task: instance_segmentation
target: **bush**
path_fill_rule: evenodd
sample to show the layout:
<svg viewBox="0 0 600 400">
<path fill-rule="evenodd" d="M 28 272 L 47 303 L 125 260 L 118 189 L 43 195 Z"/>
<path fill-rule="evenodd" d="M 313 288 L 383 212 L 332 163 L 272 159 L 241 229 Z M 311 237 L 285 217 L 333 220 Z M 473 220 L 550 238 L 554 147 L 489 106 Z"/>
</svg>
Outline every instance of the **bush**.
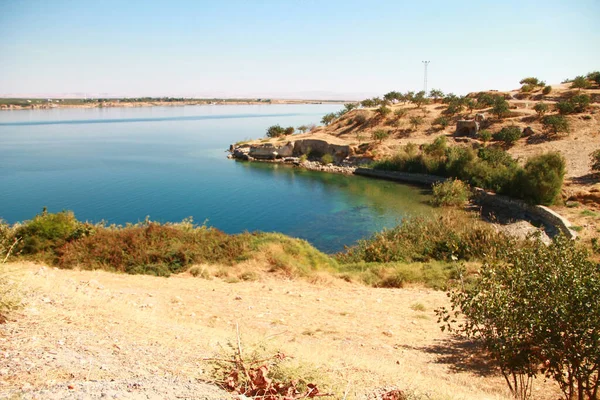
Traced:
<svg viewBox="0 0 600 400">
<path fill-rule="evenodd" d="M 326 126 L 328 126 L 332 122 L 338 117 L 333 113 L 328 113 L 321 119 L 321 123 L 322 123 Z"/>
<path fill-rule="evenodd" d="M 509 111 L 509 104 L 503 96 L 497 95 L 494 98 L 494 102 L 492 110 L 493 115 L 494 114 L 500 119 L 507 115 Z"/>
<path fill-rule="evenodd" d="M 377 141 L 380 142 L 381 142 L 389 137 L 390 135 L 389 131 L 387 131 L 382 129 L 378 129 L 372 132 L 372 139 Z"/>
<path fill-rule="evenodd" d="M 385 106 L 386 105 L 381 105 L 376 111 L 382 116 L 384 117 L 390 114 L 392 111 L 390 108 Z"/>
<path fill-rule="evenodd" d="M 450 120 L 447 117 L 441 116 L 433 120 L 432 125 L 441 127 L 440 128 L 440 129 L 444 129 L 450 124 Z"/>
<path fill-rule="evenodd" d="M 464 204 L 469 198 L 470 191 L 469 186 L 460 180 L 451 179 L 444 182 L 434 184 L 432 187 L 433 195 L 432 204 L 437 207 L 444 206 L 459 206 Z"/>
<path fill-rule="evenodd" d="M 543 95 L 547 95 L 551 93 L 552 89 L 552 87 L 548 85 L 543 88 L 542 93 Z"/>
<path fill-rule="evenodd" d="M 411 116 L 409 119 L 410 124 L 412 125 L 414 130 L 416 130 L 419 126 L 423 124 L 424 120 L 424 118 L 420 116 Z"/>
<path fill-rule="evenodd" d="M 502 128 L 499 132 L 493 134 L 494 140 L 503 142 L 505 146 L 510 147 L 514 145 L 522 136 L 522 132 L 520 128 L 516 126 L 510 126 Z"/>
<path fill-rule="evenodd" d="M 295 130 L 295 128 L 291 126 L 289 127 L 287 127 L 284 132 L 284 135 L 290 135 L 294 134 Z"/>
<path fill-rule="evenodd" d="M 529 84 L 525 84 L 521 87 L 520 91 L 523 93 L 528 93 L 533 91 L 535 87 Z"/>
<path fill-rule="evenodd" d="M 546 103 L 540 102 L 535 104 L 534 109 L 538 115 L 539 118 L 543 117 L 545 113 L 546 113 L 549 111 L 549 107 Z"/>
<path fill-rule="evenodd" d="M 274 138 L 282 136 L 286 134 L 286 130 L 282 127 L 279 125 L 273 125 L 268 128 L 266 134 L 267 137 Z"/>
<path fill-rule="evenodd" d="M 549 115 L 542 118 L 542 123 L 545 129 L 555 135 L 557 135 L 560 133 L 565 133 L 569 132 L 569 124 L 567 120 L 564 116 L 560 115 Z"/>
<path fill-rule="evenodd" d="M 573 96 L 570 100 L 570 101 L 574 106 L 575 112 L 580 113 L 585 111 L 589 105 L 591 101 L 591 97 L 589 95 L 585 94 L 580 94 Z"/>
<path fill-rule="evenodd" d="M 394 115 L 399 119 L 405 117 L 407 113 L 409 111 L 403 108 L 401 108 L 394 111 Z"/>
<path fill-rule="evenodd" d="M 592 171 L 596 172 L 600 172 L 600 149 L 591 153 L 591 167 Z"/>
<path fill-rule="evenodd" d="M 560 194 L 564 177 L 566 170 L 565 159 L 557 152 L 552 152 L 533 157 L 527 161 L 524 168 L 520 173 L 518 177 L 518 188 L 517 192 L 522 194 L 523 198 L 535 204 L 552 205 Z"/>
<path fill-rule="evenodd" d="M 596 71 L 588 73 L 587 78 L 587 79 L 592 81 L 599 85 L 600 85 L 600 71 Z"/>
<path fill-rule="evenodd" d="M 358 125 L 360 125 L 364 124 L 367 120 L 367 115 L 364 114 L 364 112 L 358 112 L 353 119 L 353 122 Z"/>
<path fill-rule="evenodd" d="M 492 138 L 492 132 L 486 129 L 483 129 L 478 132 L 478 136 L 480 140 L 481 140 L 485 143 L 489 142 Z"/>
<path fill-rule="evenodd" d="M 324 166 L 325 165 L 333 163 L 333 156 L 330 154 L 326 154 L 321 157 L 321 162 Z"/>
<path fill-rule="evenodd" d="M 521 85 L 538 86 L 540 85 L 540 82 L 538 78 L 534 77 L 528 77 L 523 79 L 519 82 Z"/>
<path fill-rule="evenodd" d="M 540 372 L 557 381 L 567 399 L 595 399 L 600 383 L 600 367 L 598 363 L 600 356 L 600 304 L 597 300 L 600 293 L 600 268 L 588 258 L 587 252 L 578 246 L 576 242 L 559 236 L 548 247 L 539 242 L 535 245 L 508 251 L 502 263 L 488 263 L 483 266 L 480 277 L 469 287 L 464 287 L 450 294 L 452 310 L 442 309 L 436 310 L 443 329 L 447 327 L 452 331 L 481 341 L 485 349 L 499 365 L 513 394 L 520 398 L 525 398 L 531 378 Z M 462 314 L 464 318 L 456 327 L 457 317 Z"/>
<path fill-rule="evenodd" d="M 582 76 L 576 76 L 578 77 L 574 78 L 572 82 L 570 87 L 572 88 L 583 89 L 587 89 L 591 87 L 591 84 L 586 77 Z"/>
</svg>

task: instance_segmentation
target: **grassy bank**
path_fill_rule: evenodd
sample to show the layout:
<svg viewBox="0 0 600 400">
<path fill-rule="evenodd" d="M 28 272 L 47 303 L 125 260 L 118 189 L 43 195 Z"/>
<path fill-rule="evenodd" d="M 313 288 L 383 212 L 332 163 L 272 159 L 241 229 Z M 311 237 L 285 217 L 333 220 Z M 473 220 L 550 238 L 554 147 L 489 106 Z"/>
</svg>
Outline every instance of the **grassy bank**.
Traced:
<svg viewBox="0 0 600 400">
<path fill-rule="evenodd" d="M 399 287 L 416 282 L 434 288 L 446 288 L 450 282 L 476 271 L 473 266 L 486 259 L 499 258 L 506 249 L 524 244 L 495 230 L 472 215 L 456 211 L 450 212 L 441 217 L 411 219 L 396 228 L 378 233 L 335 255 L 324 254 L 305 241 L 280 234 L 255 232 L 230 235 L 211 227 L 196 225 L 190 220 L 165 224 L 149 221 L 123 226 L 109 226 L 78 221 L 72 212 L 49 213 L 44 211 L 30 220 L 16 225 L 3 224 L 0 231 L 2 243 L 11 243 L 18 239 L 11 258 L 39 261 L 65 269 L 101 269 L 124 273 L 162 276 L 189 271 L 192 275 L 204 278 L 219 277 L 231 282 L 243 280 L 255 280 L 266 274 L 288 279 L 301 278 L 313 281 L 336 278 L 357 282 L 376 287 Z M 457 261 L 469 263 L 467 267 L 458 265 Z"/>
</svg>

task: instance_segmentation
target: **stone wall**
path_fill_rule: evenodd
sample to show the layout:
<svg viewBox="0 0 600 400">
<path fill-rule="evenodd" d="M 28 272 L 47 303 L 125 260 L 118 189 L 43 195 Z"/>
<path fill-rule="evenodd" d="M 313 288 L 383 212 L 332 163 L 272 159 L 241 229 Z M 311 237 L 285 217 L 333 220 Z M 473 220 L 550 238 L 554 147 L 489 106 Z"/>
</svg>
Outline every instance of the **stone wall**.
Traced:
<svg viewBox="0 0 600 400">
<path fill-rule="evenodd" d="M 559 214 L 555 212 L 547 207 L 539 205 L 531 205 L 523 201 L 509 197 L 496 194 L 480 188 L 473 188 L 474 195 L 472 201 L 477 204 L 483 206 L 487 206 L 491 208 L 502 212 L 518 219 L 522 219 L 541 224 L 555 231 L 550 233 L 562 233 L 568 238 L 573 239 L 577 237 L 576 233 L 570 229 L 571 223 Z M 433 175 L 388 171 L 376 170 L 365 168 L 357 168 L 354 173 L 358 175 L 424 185 L 431 185 L 438 182 L 442 182 L 447 179 Z"/>
</svg>

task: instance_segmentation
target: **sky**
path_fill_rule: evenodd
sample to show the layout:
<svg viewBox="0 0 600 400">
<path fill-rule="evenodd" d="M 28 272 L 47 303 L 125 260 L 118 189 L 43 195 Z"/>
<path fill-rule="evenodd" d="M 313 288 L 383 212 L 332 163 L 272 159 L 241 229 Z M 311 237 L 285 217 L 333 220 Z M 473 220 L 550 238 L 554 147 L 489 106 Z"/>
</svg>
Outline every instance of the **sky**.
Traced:
<svg viewBox="0 0 600 400">
<path fill-rule="evenodd" d="M 563 0 L 445 1 L 263 0 L 160 1 L 84 0 L 24 1 L 0 0 L 0 97 L 96 97 L 100 96 L 249 97 L 344 99 L 360 99 L 393 91 L 423 90 L 424 60 L 428 60 L 428 87 L 459 94 L 488 89 L 507 90 L 517 88 L 520 78 L 535 76 L 549 83 L 556 83 L 600 68 L 600 0 Z"/>
</svg>

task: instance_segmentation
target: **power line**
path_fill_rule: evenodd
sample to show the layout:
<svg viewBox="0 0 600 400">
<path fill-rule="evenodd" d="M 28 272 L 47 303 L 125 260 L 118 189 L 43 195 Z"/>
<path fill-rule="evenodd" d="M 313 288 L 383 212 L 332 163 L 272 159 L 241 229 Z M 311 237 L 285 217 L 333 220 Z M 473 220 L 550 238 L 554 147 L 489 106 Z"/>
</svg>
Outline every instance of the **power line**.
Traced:
<svg viewBox="0 0 600 400">
<path fill-rule="evenodd" d="M 424 90 L 426 97 L 427 95 L 427 68 L 430 61 L 422 61 L 422 62 L 424 65 Z"/>
</svg>

